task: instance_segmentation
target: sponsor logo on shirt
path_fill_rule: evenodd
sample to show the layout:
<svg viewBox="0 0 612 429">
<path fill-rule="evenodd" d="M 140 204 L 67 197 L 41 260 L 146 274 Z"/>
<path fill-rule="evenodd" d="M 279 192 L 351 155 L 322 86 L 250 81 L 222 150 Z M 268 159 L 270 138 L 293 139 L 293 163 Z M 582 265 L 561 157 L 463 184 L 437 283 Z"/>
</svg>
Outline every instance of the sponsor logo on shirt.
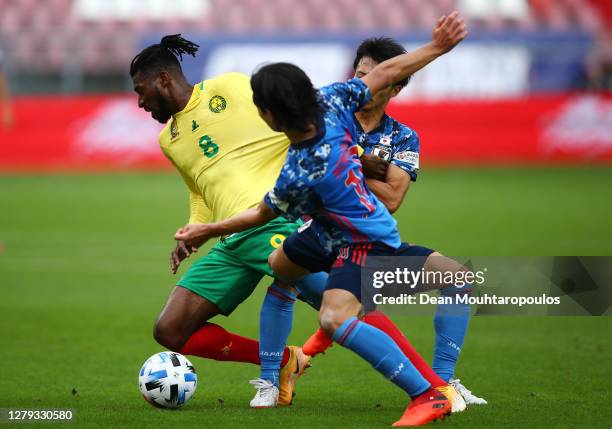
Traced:
<svg viewBox="0 0 612 429">
<path fill-rule="evenodd" d="M 395 160 L 405 162 L 413 165 L 417 167 L 418 167 L 419 163 L 419 154 L 418 152 L 408 151 L 401 151 L 403 152 L 398 152 L 394 157 Z"/>
</svg>

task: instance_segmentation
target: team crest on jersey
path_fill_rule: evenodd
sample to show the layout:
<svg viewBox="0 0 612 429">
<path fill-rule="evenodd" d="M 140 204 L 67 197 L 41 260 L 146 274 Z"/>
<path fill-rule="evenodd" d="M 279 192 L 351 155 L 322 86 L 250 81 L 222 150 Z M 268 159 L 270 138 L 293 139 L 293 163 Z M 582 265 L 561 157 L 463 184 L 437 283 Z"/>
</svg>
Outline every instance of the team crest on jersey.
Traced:
<svg viewBox="0 0 612 429">
<path fill-rule="evenodd" d="M 214 113 L 219 113 L 226 109 L 227 105 L 226 101 L 223 97 L 219 95 L 215 95 L 210 99 L 209 104 L 209 109 Z"/>
<path fill-rule="evenodd" d="M 388 162 L 391 160 L 391 156 L 392 154 L 390 148 L 389 148 L 385 146 L 378 146 L 378 145 L 373 148 L 372 154 L 379 157 Z"/>
<path fill-rule="evenodd" d="M 390 137 L 388 136 L 382 136 L 379 141 L 379 144 L 386 146 L 391 146 L 392 141 Z"/>
</svg>

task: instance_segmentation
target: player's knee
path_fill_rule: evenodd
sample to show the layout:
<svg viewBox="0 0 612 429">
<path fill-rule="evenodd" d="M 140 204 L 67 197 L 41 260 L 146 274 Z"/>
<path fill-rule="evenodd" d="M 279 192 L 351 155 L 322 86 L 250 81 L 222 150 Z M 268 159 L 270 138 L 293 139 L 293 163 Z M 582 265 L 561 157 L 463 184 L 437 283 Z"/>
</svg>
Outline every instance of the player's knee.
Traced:
<svg viewBox="0 0 612 429">
<path fill-rule="evenodd" d="M 268 264 L 272 269 L 274 272 L 276 267 L 277 268 L 278 263 L 277 263 L 279 248 L 278 248 L 268 255 Z"/>
<path fill-rule="evenodd" d="M 328 337 L 332 338 L 336 329 L 334 323 L 334 317 L 333 313 L 328 310 L 322 308 L 319 314 L 319 322 L 321 329 L 325 332 Z"/>
<path fill-rule="evenodd" d="M 153 335 L 155 340 L 162 346 L 172 351 L 179 352 L 183 346 L 185 342 L 185 338 L 168 324 L 162 320 L 156 321 L 153 330 Z"/>
<path fill-rule="evenodd" d="M 283 263 L 284 260 L 282 252 L 282 247 L 279 247 L 273 252 L 268 256 L 268 263 L 272 270 L 273 271 L 280 276 L 291 278 L 287 276 L 291 275 L 287 270 L 286 264 Z"/>
<path fill-rule="evenodd" d="M 337 330 L 350 316 L 339 310 L 327 307 L 329 308 L 322 308 L 319 314 L 319 321 L 321 329 L 331 338 Z"/>
</svg>

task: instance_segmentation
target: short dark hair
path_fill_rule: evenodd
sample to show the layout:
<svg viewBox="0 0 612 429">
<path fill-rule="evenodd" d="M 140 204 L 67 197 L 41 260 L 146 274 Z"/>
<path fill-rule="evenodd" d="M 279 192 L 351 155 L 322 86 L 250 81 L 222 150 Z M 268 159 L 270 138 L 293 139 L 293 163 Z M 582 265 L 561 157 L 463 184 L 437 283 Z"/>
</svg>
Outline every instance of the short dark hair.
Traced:
<svg viewBox="0 0 612 429">
<path fill-rule="evenodd" d="M 277 125 L 286 129 L 293 129 L 307 132 L 309 124 L 317 122 L 323 112 L 318 91 L 314 87 L 306 73 L 295 65 L 287 63 L 274 63 L 263 66 L 251 76 L 251 86 L 253 90 L 253 103 L 262 110 L 269 110 L 272 114 Z"/>
<path fill-rule="evenodd" d="M 182 60 L 182 54 L 187 54 L 195 57 L 196 52 L 198 51 L 199 45 L 185 39 L 179 34 L 163 36 L 159 44 L 154 44 L 144 49 L 138 54 L 133 59 L 130 66 L 130 76 L 133 77 L 140 71 L 147 73 L 157 72 L 169 69 L 173 69 L 181 70 L 179 60 Z"/>
<path fill-rule="evenodd" d="M 378 38 L 369 38 L 364 40 L 359 46 L 357 50 L 353 65 L 353 69 L 356 70 L 360 60 L 364 57 L 369 57 L 378 63 L 382 62 L 407 52 L 403 46 L 393 39 L 388 37 L 380 37 Z M 407 85 L 411 77 L 407 78 L 402 80 L 396 84 L 403 87 Z"/>
</svg>

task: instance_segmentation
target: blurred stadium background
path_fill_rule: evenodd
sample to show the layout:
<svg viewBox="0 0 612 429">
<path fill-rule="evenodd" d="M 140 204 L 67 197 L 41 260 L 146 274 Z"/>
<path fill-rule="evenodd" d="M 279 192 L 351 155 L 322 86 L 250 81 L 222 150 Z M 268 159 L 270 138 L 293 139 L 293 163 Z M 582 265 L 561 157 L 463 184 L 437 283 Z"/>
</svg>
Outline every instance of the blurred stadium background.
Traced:
<svg viewBox="0 0 612 429">
<path fill-rule="evenodd" d="M 184 60 L 184 70 L 192 83 L 228 70 L 249 73 L 259 62 L 284 60 L 298 63 L 319 85 L 350 77 L 354 49 L 363 37 L 390 35 L 410 48 L 427 40 L 436 18 L 456 8 L 466 16 L 472 33 L 455 51 L 418 73 L 390 107 L 391 114 L 416 130 L 421 138 L 421 173 L 396 216 L 404 239 L 434 247 L 450 255 L 612 255 L 612 2 L 605 0 L 0 0 L 0 34 L 1 68 L 9 89 L 0 100 L 0 362 L 0 407 L 76 407 L 81 427 L 141 427 L 164 424 L 221 427 L 269 426 L 288 423 L 293 427 L 385 427 L 405 404 L 400 394 L 350 354 L 335 346 L 300 383 L 299 406 L 273 411 L 286 421 L 270 423 L 271 413 L 250 413 L 245 404 L 253 394 L 246 381 L 256 373 L 255 367 L 194 360 L 202 379 L 196 399 L 179 414 L 150 410 L 137 394 L 136 372 L 146 357 L 160 350 L 151 337 L 151 325 L 175 280 L 167 267 L 173 232 L 187 220 L 187 191 L 155 142 L 161 126 L 139 109 L 127 71 L 131 59 L 140 49 L 167 34 L 180 33 L 202 45 L 198 57 Z M 452 427 L 515 427 L 518 418 L 524 427 L 607 427 L 612 420 L 608 384 L 610 363 L 610 317 L 570 318 L 473 318 L 458 373 L 475 393 L 484 395 L 492 405 L 451 418 Z M 217 321 L 229 329 L 254 338 L 258 334 L 256 320 L 264 288 L 260 287 L 231 318 Z M 426 358 L 432 356 L 432 320 L 398 316 L 396 320 Z M 301 343 L 316 326 L 316 316 L 303 305 L 297 305 L 291 343 Z"/>
<path fill-rule="evenodd" d="M 2 64 L 12 95 L 11 109 L 7 101 L 0 138 L 5 142 L 18 139 L 19 144 L 3 146 L 0 170 L 51 170 L 136 167 L 167 168 L 154 142 L 160 127 L 137 109 L 131 86 L 127 70 L 131 58 L 145 45 L 159 41 L 161 35 L 179 32 L 202 45 L 198 58 L 184 61 L 186 75 L 194 82 L 230 70 L 250 73 L 256 65 L 266 61 L 286 60 L 302 65 L 318 85 L 349 77 L 354 47 L 367 35 L 392 35 L 410 48 L 426 40 L 437 17 L 457 7 L 468 19 L 471 31 L 469 39 L 451 54 L 419 73 L 394 104 L 391 112 L 421 133 L 424 168 L 438 164 L 506 164 L 593 163 L 610 161 L 612 141 L 610 91 L 612 87 L 612 2 L 601 0 L 239 0 L 0 0 L 0 45 Z"/>
</svg>

